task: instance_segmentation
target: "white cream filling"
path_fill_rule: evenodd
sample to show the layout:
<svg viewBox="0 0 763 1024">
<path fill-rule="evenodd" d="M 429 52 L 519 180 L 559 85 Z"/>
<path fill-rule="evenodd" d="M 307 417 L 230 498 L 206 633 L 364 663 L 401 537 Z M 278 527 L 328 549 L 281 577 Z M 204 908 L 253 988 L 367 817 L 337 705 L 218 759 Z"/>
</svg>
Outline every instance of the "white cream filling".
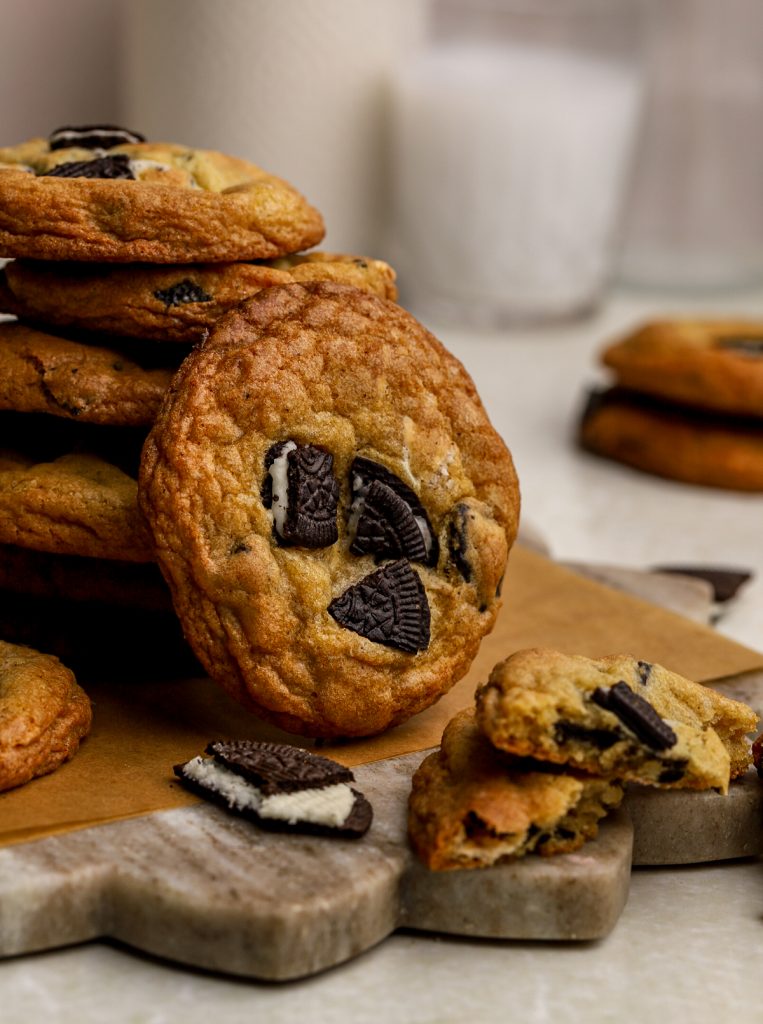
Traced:
<svg viewBox="0 0 763 1024">
<path fill-rule="evenodd" d="M 147 159 L 131 159 L 129 163 L 130 170 L 137 180 L 143 172 L 153 170 L 163 171 L 161 172 L 172 170 L 171 165 L 158 161 Z"/>
<path fill-rule="evenodd" d="M 277 533 L 282 536 L 288 507 L 288 454 L 297 448 L 296 442 L 289 441 L 284 446 L 279 456 L 275 459 L 269 468 L 269 472 L 272 482 L 272 497 L 271 512 Z"/>
<path fill-rule="evenodd" d="M 340 783 L 329 786 L 267 796 L 256 786 L 212 759 L 199 756 L 188 762 L 183 769 L 185 775 L 192 780 L 222 795 L 230 807 L 242 810 L 252 810 L 262 818 L 283 821 L 293 824 L 303 822 L 330 827 L 341 827 L 349 816 L 356 798 L 349 784 Z"/>
</svg>

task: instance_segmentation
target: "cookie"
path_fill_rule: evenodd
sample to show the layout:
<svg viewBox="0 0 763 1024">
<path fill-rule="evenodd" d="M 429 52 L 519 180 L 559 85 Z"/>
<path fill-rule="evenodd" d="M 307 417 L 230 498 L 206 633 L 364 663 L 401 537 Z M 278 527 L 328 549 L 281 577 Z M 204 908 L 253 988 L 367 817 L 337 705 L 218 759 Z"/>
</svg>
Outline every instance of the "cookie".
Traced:
<svg viewBox="0 0 763 1024">
<path fill-rule="evenodd" d="M 9 263 L 0 277 L 0 310 L 41 324 L 69 326 L 116 335 L 177 342 L 198 342 L 222 314 L 267 286 L 323 280 L 349 284 L 391 300 L 397 299 L 394 270 L 380 260 L 318 252 L 284 257 L 265 262 L 182 265 L 55 263 L 21 260 Z"/>
<path fill-rule="evenodd" d="M 162 399 L 185 352 L 174 346 L 156 346 L 120 344 L 89 344 L 44 332 L 17 322 L 0 323 L 0 409 L 49 414 L 83 422 L 127 426 L 147 426 L 152 423 Z"/>
<path fill-rule="evenodd" d="M 361 793 L 352 787 L 354 776 L 349 769 L 329 759 L 289 745 L 254 741 L 220 741 L 209 744 L 206 751 L 211 757 L 196 757 L 174 768 L 174 773 L 186 787 L 204 798 L 211 800 L 265 828 L 280 831 L 359 838 L 369 829 L 373 815 L 371 805 Z"/>
<path fill-rule="evenodd" d="M 0 256 L 38 259 L 167 263 L 213 262 L 268 258 L 289 254 L 317 244 L 325 234 L 321 217 L 291 185 L 254 165 L 225 154 L 168 143 L 144 141 L 135 133 L 96 126 L 86 129 L 65 129 L 0 150 Z"/>
<path fill-rule="evenodd" d="M 173 614 L 169 592 L 156 564 L 131 562 L 51 553 L 0 543 L 0 590 L 13 594 L 22 594 L 43 598 L 54 598 L 73 603 L 97 603 L 111 608 L 132 609 Z"/>
<path fill-rule="evenodd" d="M 668 788 L 714 789 L 727 792 L 730 779 L 745 773 L 751 761 L 749 735 L 759 719 L 751 708 L 658 666 L 623 654 L 595 660 L 545 649 L 531 649 L 518 652 L 494 667 L 488 682 L 477 690 L 477 711 L 480 727 L 495 746 L 514 755 L 531 757 L 601 775 Z"/>
<path fill-rule="evenodd" d="M 490 424 L 470 377 L 446 349 L 401 307 L 346 286 L 317 284 L 269 288 L 225 317 L 183 364 L 144 447 L 139 495 L 185 634 L 210 675 L 254 712 L 289 731 L 318 736 L 353 736 L 377 733 L 430 705 L 466 672 L 499 607 L 497 592 L 517 526 L 519 495 L 510 453 Z"/>
<path fill-rule="evenodd" d="M 730 414 L 763 417 L 763 321 L 733 320 L 668 320 L 649 323 L 606 349 L 601 356 L 603 363 L 615 371 L 618 384 L 626 388 L 696 407 Z"/>
<path fill-rule="evenodd" d="M 90 701 L 70 670 L 54 657 L 34 650 L 0 641 L 0 790 L 6 790 L 23 784 L 36 777 L 52 772 L 77 752 L 81 741 L 90 731 L 92 716 Z"/>
<path fill-rule="evenodd" d="M 144 563 L 153 560 L 152 540 L 137 503 L 137 463 L 144 433 L 31 415 L 0 413 L 0 543 L 47 552 Z"/>
<path fill-rule="evenodd" d="M 583 413 L 579 429 L 579 442 L 584 449 L 651 474 L 691 484 L 751 492 L 763 490 L 763 422 L 749 417 L 727 417 L 676 406 L 616 388 L 590 395 Z"/>
<path fill-rule="evenodd" d="M 472 708 L 459 713 L 445 729 L 440 750 L 426 757 L 413 776 L 408 815 L 408 834 L 414 850 L 427 867 L 434 870 L 486 867 L 533 852 L 548 856 L 573 851 L 598 833 L 598 821 L 621 802 L 624 787 L 614 780 L 543 770 L 542 766 L 516 761 L 497 751 L 479 730 Z"/>
</svg>

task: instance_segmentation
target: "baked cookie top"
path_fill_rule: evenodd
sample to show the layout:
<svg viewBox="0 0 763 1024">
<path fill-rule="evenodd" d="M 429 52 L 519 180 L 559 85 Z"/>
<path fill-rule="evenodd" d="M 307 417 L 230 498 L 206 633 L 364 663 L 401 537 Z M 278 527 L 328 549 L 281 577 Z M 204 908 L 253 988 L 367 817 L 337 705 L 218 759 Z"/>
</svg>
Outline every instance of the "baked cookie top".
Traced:
<svg viewBox="0 0 763 1024">
<path fill-rule="evenodd" d="M 726 793 L 730 779 L 745 773 L 751 762 L 749 735 L 759 719 L 751 708 L 656 665 L 622 654 L 595 660 L 547 649 L 531 649 L 519 651 L 495 667 L 487 683 L 477 690 L 477 714 L 481 729 L 495 746 L 513 754 L 571 766 L 596 774 L 671 788 L 716 788 Z"/>
<path fill-rule="evenodd" d="M 222 153 L 160 142 L 145 142 L 139 134 L 108 126 L 59 129 L 47 139 L 37 138 L 0 150 L 0 255 L 59 260 L 174 263 L 255 259 L 283 255 L 316 245 L 324 235 L 322 218 L 291 185 L 250 163 Z"/>
<path fill-rule="evenodd" d="M 763 417 L 763 321 L 735 319 L 721 320 L 689 320 L 676 319 L 648 323 L 606 349 L 601 356 L 602 362 L 615 371 L 618 383 L 628 388 L 706 409 L 735 414 Z"/>
<path fill-rule="evenodd" d="M 152 347 L 125 343 L 114 345 L 91 344 L 50 334 L 17 322 L 0 322 L 0 409 L 49 414 L 82 422 L 128 426 L 146 426 L 152 423 L 164 393 L 169 385 L 184 352 L 175 346 Z"/>
<path fill-rule="evenodd" d="M 428 756 L 414 774 L 409 802 L 408 831 L 412 847 L 427 867 L 436 870 L 485 867 L 534 852 L 546 855 L 570 852 L 597 834 L 599 819 L 619 805 L 623 795 L 622 785 L 613 780 L 541 770 L 540 766 L 515 761 L 493 747 L 476 725 L 474 709 L 466 709 L 451 720 L 444 732 L 440 750 Z"/>
<path fill-rule="evenodd" d="M 318 252 L 282 257 L 269 261 L 190 265 L 98 264 L 13 260 L 0 274 L 0 311 L 48 325 L 72 326 L 87 330 L 162 341 L 197 343 L 222 314 L 267 286 L 324 280 L 352 285 L 384 298 L 396 300 L 395 273 L 387 263 L 363 257 Z"/>
<path fill-rule="evenodd" d="M 54 770 L 76 753 L 81 740 L 90 730 L 92 714 L 89 698 L 77 683 L 72 672 L 53 656 L 39 653 L 33 649 L 0 641 L 0 790 L 7 790 Z"/>
<path fill-rule="evenodd" d="M 350 736 L 376 733 L 430 705 L 466 671 L 484 634 L 492 628 L 499 602 L 496 593 L 517 528 L 519 494 L 511 456 L 489 421 L 472 382 L 459 362 L 409 314 L 392 303 L 339 284 L 269 288 L 224 318 L 181 367 L 145 445 L 140 474 L 140 498 L 187 637 L 210 675 L 258 714 L 291 731 L 316 736 Z"/>
</svg>

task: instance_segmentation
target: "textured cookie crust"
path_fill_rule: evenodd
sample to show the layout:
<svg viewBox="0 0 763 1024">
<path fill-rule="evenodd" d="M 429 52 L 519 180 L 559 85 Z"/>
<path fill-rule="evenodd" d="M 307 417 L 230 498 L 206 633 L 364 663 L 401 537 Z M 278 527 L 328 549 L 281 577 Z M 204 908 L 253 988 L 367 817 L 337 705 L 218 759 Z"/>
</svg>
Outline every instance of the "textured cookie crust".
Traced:
<svg viewBox="0 0 763 1024">
<path fill-rule="evenodd" d="M 602 362 L 615 371 L 618 384 L 630 389 L 706 409 L 735 414 L 763 417 L 763 321 L 735 320 L 668 320 L 649 323 L 602 352 Z"/>
<path fill-rule="evenodd" d="M 90 149 L 64 148 L 51 151 L 47 140 L 40 138 L 0 150 L 0 255 L 39 259 L 169 263 L 211 262 L 267 258 L 288 254 L 317 244 L 325 234 L 321 216 L 291 185 L 250 163 L 213 151 L 199 150 L 168 143 L 129 143 L 102 150 L 109 158 L 122 156 L 128 160 L 136 180 L 47 176 L 58 165 L 92 161 L 99 154 Z"/>
<path fill-rule="evenodd" d="M 618 388 L 592 395 L 582 416 L 579 433 L 580 445 L 587 450 L 651 474 L 688 483 L 734 490 L 755 492 L 763 490 L 763 421 L 750 418 L 735 418 L 662 403 Z"/>
<path fill-rule="evenodd" d="M 395 274 L 390 266 L 382 261 L 344 255 L 317 252 L 283 257 L 265 262 L 182 265 L 55 263 L 22 260 L 11 262 L 0 274 L 0 310 L 44 324 L 66 326 L 161 341 L 198 342 L 222 314 L 267 286 L 325 280 L 355 286 L 383 298 L 396 300 Z"/>
<path fill-rule="evenodd" d="M 407 313 L 393 304 L 342 285 L 318 284 L 270 288 L 221 320 L 209 339 L 183 363 L 144 448 L 140 479 L 141 504 L 152 529 L 160 562 L 189 642 L 212 677 L 255 712 L 290 731 L 319 736 L 351 736 L 377 733 L 431 704 L 466 672 L 482 637 L 492 628 L 499 603 L 496 592 L 517 527 L 519 495 L 510 453 L 491 426 L 470 378 L 455 358 Z M 374 641 L 341 625 L 326 611 L 331 602 L 377 569 L 373 556 L 349 553 L 350 466 L 358 455 L 384 466 L 412 489 L 428 514 L 441 551 L 436 566 L 414 563 L 411 572 L 424 588 L 432 621 L 427 649 L 412 654 Z M 279 545 L 274 537 L 274 520 L 261 495 L 267 452 L 284 439 L 330 452 L 339 489 L 338 541 L 318 548 Z M 458 565 L 449 542 L 454 530 L 461 540 Z"/>
<path fill-rule="evenodd" d="M 90 700 L 76 682 L 73 673 L 54 657 L 34 650 L 0 641 L 0 790 L 6 790 L 53 771 L 76 753 L 81 740 L 90 730 L 92 716 Z"/>
<path fill-rule="evenodd" d="M 494 668 L 487 683 L 477 690 L 477 716 L 481 729 L 496 747 L 513 754 L 571 766 L 596 774 L 670 788 L 718 789 L 726 793 L 730 779 L 745 773 L 751 760 L 749 734 L 755 728 L 758 716 L 747 706 L 653 664 L 622 655 L 594 660 L 546 649 L 531 649 L 518 652 Z M 611 704 L 613 687 L 657 712 L 657 728 L 647 722 L 637 706 L 635 719 L 622 709 L 622 700 Z M 660 739 L 666 728 L 672 738 Z"/>
<path fill-rule="evenodd" d="M 144 361 L 133 345 L 129 351 L 124 348 L 85 343 L 56 336 L 16 322 L 0 323 L 0 409 L 49 414 L 82 422 L 128 426 L 146 426 L 152 423 L 164 394 L 180 361 L 180 350 L 171 347 L 164 366 L 150 365 L 156 362 L 155 348 L 148 350 Z"/>
<path fill-rule="evenodd" d="M 548 855 L 571 852 L 596 835 L 600 818 L 620 804 L 624 788 L 613 780 L 534 770 L 498 752 L 477 728 L 473 709 L 467 709 L 451 720 L 444 732 L 440 751 L 428 756 L 414 774 L 409 802 L 408 827 L 411 844 L 424 865 L 434 870 L 485 867 L 532 852 Z"/>
</svg>

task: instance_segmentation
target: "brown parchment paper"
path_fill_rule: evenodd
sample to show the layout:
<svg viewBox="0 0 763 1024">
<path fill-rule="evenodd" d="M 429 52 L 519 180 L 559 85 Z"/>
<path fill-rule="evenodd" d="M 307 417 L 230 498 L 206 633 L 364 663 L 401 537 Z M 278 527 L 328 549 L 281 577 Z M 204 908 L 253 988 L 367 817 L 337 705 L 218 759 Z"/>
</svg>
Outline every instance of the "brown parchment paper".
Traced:
<svg viewBox="0 0 763 1024">
<path fill-rule="evenodd" d="M 173 780 L 172 766 L 202 752 L 209 740 L 222 737 L 275 739 L 312 747 L 313 743 L 281 732 L 258 721 L 235 704 L 207 679 L 171 681 L 150 679 L 150 653 L 146 651 L 146 678 L 118 684 L 109 682 L 105 665 L 103 681 L 86 686 L 94 703 L 94 729 L 75 758 L 54 773 L 0 795 L 0 846 L 198 802 Z M 433 707 L 377 738 L 320 746 L 320 751 L 349 766 L 437 746 L 446 722 L 460 709 L 472 704 L 474 691 L 496 662 L 523 647 L 546 646 L 594 657 L 622 651 L 661 664 L 695 680 L 705 682 L 763 668 L 763 655 L 720 636 L 713 630 L 579 576 L 519 546 L 512 553 L 504 591 L 504 604 L 493 633 L 484 640 L 470 673 Z"/>
</svg>

